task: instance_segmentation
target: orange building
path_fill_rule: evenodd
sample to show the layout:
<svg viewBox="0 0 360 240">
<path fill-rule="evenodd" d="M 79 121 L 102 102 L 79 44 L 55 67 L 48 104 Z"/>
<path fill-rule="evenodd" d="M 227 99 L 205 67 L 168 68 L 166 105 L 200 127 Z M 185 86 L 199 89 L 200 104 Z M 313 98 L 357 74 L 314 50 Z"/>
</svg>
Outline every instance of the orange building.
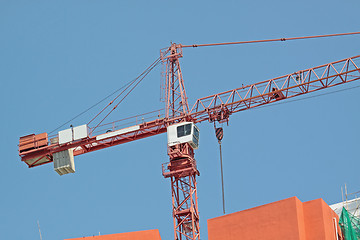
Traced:
<svg viewBox="0 0 360 240">
<path fill-rule="evenodd" d="M 76 238 L 70 239 L 73 240 L 161 240 L 161 238 L 158 230 L 156 228 L 155 230 L 151 230 L 132 232 L 115 234 L 96 236 L 86 237 Z"/>
<path fill-rule="evenodd" d="M 302 203 L 297 197 L 290 198 L 268 204 L 242 211 L 226 215 L 208 220 L 208 240 L 282 240 L 332 240 L 341 238 L 337 238 L 337 234 L 341 231 L 338 225 L 338 216 L 322 199 L 318 199 Z M 96 236 L 91 237 L 75 238 L 70 240 L 162 240 L 158 230 L 143 231 Z"/>
<path fill-rule="evenodd" d="M 338 224 L 338 217 L 333 211 L 322 199 L 318 199 L 302 203 L 297 197 L 290 198 L 246 210 L 211 219 L 208 220 L 208 240 L 252 240 L 256 239 L 269 240 L 276 240 L 280 239 L 293 240 L 332 240 L 337 239 L 336 236 L 340 231 Z"/>
</svg>

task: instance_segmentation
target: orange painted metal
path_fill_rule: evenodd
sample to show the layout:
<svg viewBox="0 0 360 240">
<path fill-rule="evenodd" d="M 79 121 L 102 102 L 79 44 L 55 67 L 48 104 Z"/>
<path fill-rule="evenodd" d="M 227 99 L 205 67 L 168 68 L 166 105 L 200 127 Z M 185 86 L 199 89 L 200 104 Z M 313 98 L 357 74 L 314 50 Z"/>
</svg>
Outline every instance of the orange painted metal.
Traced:
<svg viewBox="0 0 360 240">
<path fill-rule="evenodd" d="M 334 217 L 338 223 L 338 217 L 326 203 L 322 199 L 318 199 L 303 203 L 296 197 L 286 199 L 246 210 L 211 219 L 208 220 L 208 232 L 209 240 L 251 240 L 255 239 L 270 240 L 278 239 L 297 240 L 332 240 L 336 239 L 336 234 Z M 342 232 L 338 226 L 337 232 Z"/>
<path fill-rule="evenodd" d="M 161 238 L 158 230 L 154 230 L 150 230 L 133 232 L 114 234 L 95 236 L 83 237 L 79 238 L 65 239 L 66 240 L 161 240 Z"/>
<path fill-rule="evenodd" d="M 20 137 L 19 142 L 19 150 L 20 154 L 22 152 L 47 146 L 48 144 L 48 134 L 46 133 L 41 133 L 41 134 L 34 135 L 36 134 L 31 134 L 26 136 Z"/>
</svg>

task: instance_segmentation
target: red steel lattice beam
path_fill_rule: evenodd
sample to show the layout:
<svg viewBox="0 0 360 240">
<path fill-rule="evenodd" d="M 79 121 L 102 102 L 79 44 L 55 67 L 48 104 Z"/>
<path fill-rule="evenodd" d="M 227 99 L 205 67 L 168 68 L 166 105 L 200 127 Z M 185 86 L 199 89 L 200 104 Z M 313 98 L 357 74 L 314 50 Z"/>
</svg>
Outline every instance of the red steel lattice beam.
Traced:
<svg viewBox="0 0 360 240">
<path fill-rule="evenodd" d="M 271 103 L 277 101 L 294 97 L 346 83 L 360 79 L 360 55 L 316 67 L 300 71 L 276 78 L 235 89 L 198 99 L 191 109 L 189 115 L 197 122 L 201 122 L 206 120 L 213 121 L 222 121 L 227 119 L 231 114 Z"/>
<path fill-rule="evenodd" d="M 169 50 L 168 50 L 160 54 L 163 61 L 166 65 L 165 84 L 165 90 L 166 88 L 165 97 L 166 105 L 165 109 L 166 113 L 166 118 L 170 120 L 176 117 L 180 120 L 189 113 L 189 108 L 186 94 L 185 87 L 180 66 L 179 60 L 182 56 L 182 49 L 177 46 L 176 44 L 172 44 Z"/>
<path fill-rule="evenodd" d="M 198 99 L 186 116 L 178 116 L 169 119 L 161 118 L 139 124 L 139 130 L 119 135 L 103 140 L 96 140 L 96 136 L 91 137 L 78 141 L 62 145 L 54 144 L 48 146 L 18 153 L 23 161 L 40 157 L 48 157 L 45 161 L 40 164 L 30 164 L 29 167 L 32 167 L 52 162 L 51 154 L 75 147 L 74 156 L 110 147 L 166 132 L 166 126 L 171 122 L 178 122 L 185 118 L 196 123 L 204 121 L 226 121 L 231 114 L 282 100 L 287 99 L 320 90 L 358 80 L 360 79 L 360 55 L 297 72 L 280 77 L 261 82 Z"/>
</svg>

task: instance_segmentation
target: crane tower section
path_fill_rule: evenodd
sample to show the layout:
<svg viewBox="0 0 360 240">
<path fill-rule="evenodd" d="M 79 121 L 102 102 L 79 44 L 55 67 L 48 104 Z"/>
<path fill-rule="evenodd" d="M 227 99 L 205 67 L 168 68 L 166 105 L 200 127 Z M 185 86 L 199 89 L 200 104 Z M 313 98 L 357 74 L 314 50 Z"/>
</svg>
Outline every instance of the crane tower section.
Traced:
<svg viewBox="0 0 360 240">
<path fill-rule="evenodd" d="M 184 121 L 185 117 L 189 112 L 189 107 L 185 90 L 185 87 L 183 79 L 179 60 L 182 56 L 182 49 L 180 45 L 172 44 L 170 48 L 165 51 L 161 52 L 161 57 L 166 67 L 165 79 L 165 83 L 166 119 L 172 119 L 176 117 L 180 117 L 179 121 Z M 170 125 L 174 122 L 169 122 Z"/>
<path fill-rule="evenodd" d="M 168 139 L 168 153 L 170 162 L 163 164 L 163 177 L 171 179 L 172 207 L 172 212 L 174 223 L 174 239 L 183 240 L 200 240 L 200 232 L 199 217 L 197 197 L 197 185 L 196 178 L 199 174 L 194 156 L 194 149 L 198 149 L 199 131 L 189 116 L 189 108 L 179 60 L 182 56 L 182 50 L 181 45 L 172 44 L 171 47 L 160 53 L 164 64 L 166 64 L 165 85 L 166 116 Z"/>
</svg>

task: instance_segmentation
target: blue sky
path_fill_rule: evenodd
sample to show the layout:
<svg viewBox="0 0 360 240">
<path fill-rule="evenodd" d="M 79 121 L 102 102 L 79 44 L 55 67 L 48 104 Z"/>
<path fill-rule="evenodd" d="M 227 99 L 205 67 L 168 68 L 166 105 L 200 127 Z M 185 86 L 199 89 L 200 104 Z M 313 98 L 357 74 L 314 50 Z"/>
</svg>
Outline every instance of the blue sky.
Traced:
<svg viewBox="0 0 360 240">
<path fill-rule="evenodd" d="M 55 173 L 51 164 L 30 169 L 18 157 L 17 146 L 19 137 L 32 133 L 49 132 L 133 79 L 158 57 L 160 49 L 169 46 L 170 42 L 186 44 L 226 42 L 359 31 L 358 13 L 360 6 L 359 0 L 335 1 L 331 0 L 305 1 L 155 1 L 8 1 L 0 0 L 0 84 L 2 173 L 0 177 L 0 239 L 39 239 L 37 224 L 39 220 L 44 240 L 69 238 L 152 229 L 159 229 L 163 239 L 173 239 L 170 182 L 161 176 L 161 164 L 168 161 L 165 134 L 75 157 L 76 173 L 60 177 Z M 358 145 L 360 132 L 359 87 L 349 90 L 314 98 L 234 114 L 230 119 L 229 127 L 224 127 L 223 153 L 226 206 L 228 214 L 293 196 L 303 201 L 322 198 L 329 204 L 341 201 L 341 186 L 347 183 L 349 192 L 360 190 L 358 173 L 360 152 Z M 249 45 L 186 49 L 181 64 L 190 106 L 198 98 L 253 83 L 360 54 L 360 36 Z M 198 192 L 202 240 L 207 238 L 207 219 L 222 215 L 220 173 L 217 143 L 211 123 L 200 123 L 200 147 L 195 153 L 201 175 L 198 179 Z M 156 68 L 112 115 L 113 120 L 162 108 L 165 104 L 159 101 L 161 68 Z M 87 123 L 96 110 L 72 122 L 74 126 Z M 359 86 L 357 82 L 324 91 L 328 92 Z"/>
</svg>

